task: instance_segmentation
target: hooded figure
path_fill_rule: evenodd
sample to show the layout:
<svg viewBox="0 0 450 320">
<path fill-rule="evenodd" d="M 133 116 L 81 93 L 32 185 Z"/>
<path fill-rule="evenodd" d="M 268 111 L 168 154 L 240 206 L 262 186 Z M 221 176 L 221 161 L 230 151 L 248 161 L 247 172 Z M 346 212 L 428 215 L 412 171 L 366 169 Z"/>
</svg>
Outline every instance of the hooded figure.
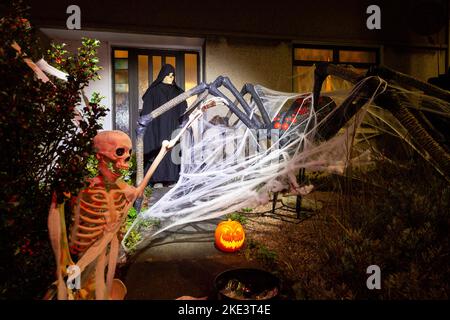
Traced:
<svg viewBox="0 0 450 320">
<path fill-rule="evenodd" d="M 172 133 L 178 128 L 182 122 L 181 116 L 187 110 L 187 103 L 183 102 L 149 123 L 144 138 L 144 152 L 145 170 L 148 170 L 149 166 L 160 150 L 163 140 L 171 140 Z M 143 101 L 143 108 L 140 116 L 148 114 L 170 100 L 184 92 L 176 83 L 174 79 L 175 75 L 175 70 L 173 66 L 169 64 L 164 64 L 161 69 L 156 80 L 151 84 L 142 97 Z M 151 178 L 151 182 L 156 183 L 156 182 L 169 184 L 178 181 L 180 168 L 180 165 L 174 164 L 171 159 L 171 155 L 167 154 L 160 164 Z"/>
</svg>

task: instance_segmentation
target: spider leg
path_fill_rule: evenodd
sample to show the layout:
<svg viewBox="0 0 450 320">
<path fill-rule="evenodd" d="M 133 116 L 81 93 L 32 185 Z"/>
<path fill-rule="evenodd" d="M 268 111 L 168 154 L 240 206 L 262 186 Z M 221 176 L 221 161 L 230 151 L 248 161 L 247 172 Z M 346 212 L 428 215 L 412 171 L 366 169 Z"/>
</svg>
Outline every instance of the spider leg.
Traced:
<svg viewBox="0 0 450 320">
<path fill-rule="evenodd" d="M 241 95 L 234 85 L 233 85 L 228 77 L 219 76 L 214 82 L 209 85 L 209 92 L 213 95 L 220 97 L 226 100 L 229 105 L 230 110 L 249 128 L 260 128 L 264 125 L 255 117 L 250 118 L 251 112 L 252 112 L 250 107 L 245 100 Z M 217 89 L 221 86 L 223 86 L 230 91 L 245 111 L 245 113 L 240 110 L 231 100 L 220 91 Z"/>
<path fill-rule="evenodd" d="M 336 76 L 340 78 L 348 81 L 355 84 L 361 80 L 366 76 L 364 75 L 360 75 L 347 68 L 335 65 L 328 63 L 320 63 L 316 65 L 314 73 L 314 81 L 313 92 L 314 108 L 317 108 L 322 86 L 326 78 L 330 75 Z"/>
<path fill-rule="evenodd" d="M 409 111 L 420 123 L 433 138 L 450 154 L 450 143 L 448 138 L 450 131 L 450 94 L 449 92 L 431 84 L 419 80 L 413 77 L 383 66 L 371 68 L 367 75 L 377 75 L 402 87 L 409 88 L 413 88 L 421 91 L 426 95 L 424 98 L 416 99 L 404 94 L 400 95 L 402 102 L 408 106 Z"/>
<path fill-rule="evenodd" d="M 377 99 L 377 104 L 390 111 L 395 118 L 399 120 L 401 124 L 405 127 L 409 134 L 412 138 L 412 142 L 428 162 L 430 162 L 439 173 L 444 176 L 445 179 L 450 182 L 450 154 L 448 151 L 448 145 L 436 139 L 433 133 L 424 121 L 418 117 L 412 112 L 411 103 L 408 98 L 404 98 L 405 94 L 396 89 L 391 89 L 391 90 Z"/>
<path fill-rule="evenodd" d="M 329 116 L 325 115 L 319 115 L 319 117 L 325 120 L 319 122 L 317 130 L 321 138 L 327 140 L 334 136 L 370 99 L 379 85 L 379 81 L 375 78 L 369 78 L 361 87 L 356 90 L 339 105 Z"/>
<path fill-rule="evenodd" d="M 379 106 L 390 111 L 395 118 L 403 125 L 413 139 L 414 143 L 426 160 L 433 164 L 434 168 L 450 182 L 450 155 L 447 151 L 448 149 L 447 144 L 437 139 L 431 127 L 419 117 L 418 117 L 410 110 L 414 109 L 413 102 L 408 98 L 404 92 L 388 83 L 388 87 L 386 91 L 375 98 L 374 102 Z M 414 78 L 394 71 L 386 68 L 376 68 L 368 71 L 367 75 L 368 79 L 357 92 L 355 92 L 344 101 L 333 114 L 319 125 L 318 132 L 323 138 L 328 139 L 332 137 L 367 101 L 368 96 L 375 88 L 375 82 L 379 83 L 374 76 L 379 75 L 385 77 L 392 81 L 404 86 L 419 89 L 428 95 L 441 100 L 443 104 L 448 104 L 450 94 L 442 89 L 420 81 Z M 314 95 L 318 97 L 320 93 L 321 84 L 327 75 L 334 75 L 348 81 L 355 83 L 362 79 L 358 74 L 346 68 L 330 64 L 323 64 L 318 67 L 316 79 L 314 86 L 315 91 Z M 428 154 L 430 157 L 424 156 Z"/>
<path fill-rule="evenodd" d="M 249 93 L 257 106 L 261 114 L 263 120 L 266 127 L 270 127 L 271 125 L 271 121 L 267 112 L 260 97 L 256 91 L 253 84 L 247 83 L 243 86 L 243 87 L 240 92 L 240 94 L 243 98 L 247 93 Z"/>
<path fill-rule="evenodd" d="M 366 82 L 361 85 L 358 89 L 353 91 L 350 96 L 345 99 L 340 106 L 335 109 L 333 113 L 328 116 L 327 114 L 322 114 L 318 116 L 324 121 L 319 120 L 319 124 L 317 128 L 317 132 L 321 138 L 327 140 L 334 136 L 370 99 L 373 93 L 379 85 L 379 81 L 375 78 L 369 78 Z M 360 79 L 364 78 L 352 71 L 345 68 L 326 63 L 317 65 L 315 72 L 313 95 L 314 104 L 314 108 L 317 109 L 321 89 L 323 82 L 328 75 L 334 75 L 354 83 L 358 82 Z"/>
<path fill-rule="evenodd" d="M 147 127 L 150 122 L 187 99 L 192 96 L 200 94 L 208 89 L 208 84 L 202 83 L 197 86 L 181 94 L 165 103 L 161 106 L 154 110 L 150 113 L 142 116 L 138 119 L 138 127 L 136 130 L 138 136 L 141 135 L 143 136 Z"/>
<path fill-rule="evenodd" d="M 197 108 L 204 99 L 208 96 L 209 92 L 209 91 L 207 88 L 204 92 L 199 95 L 198 96 L 196 100 L 191 104 L 183 114 L 182 116 L 184 117 L 188 116 L 191 112 Z"/>
<path fill-rule="evenodd" d="M 419 80 L 413 77 L 391 69 L 387 67 L 383 66 L 379 66 L 369 69 L 367 75 L 370 76 L 374 75 L 379 76 L 385 80 L 389 81 L 393 81 L 405 87 L 412 87 L 419 90 L 424 92 L 425 94 L 442 100 L 446 102 L 450 102 L 450 93 L 436 86 Z"/>
</svg>

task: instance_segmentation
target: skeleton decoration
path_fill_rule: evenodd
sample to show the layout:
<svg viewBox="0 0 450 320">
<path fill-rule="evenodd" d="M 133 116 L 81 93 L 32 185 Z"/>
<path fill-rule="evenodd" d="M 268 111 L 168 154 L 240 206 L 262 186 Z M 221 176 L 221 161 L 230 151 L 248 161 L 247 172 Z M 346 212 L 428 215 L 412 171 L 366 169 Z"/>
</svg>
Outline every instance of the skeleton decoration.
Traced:
<svg viewBox="0 0 450 320">
<path fill-rule="evenodd" d="M 94 243 L 101 237 L 106 230 L 117 230 L 120 226 L 135 196 L 135 188 L 130 186 L 119 179 L 120 177 L 120 170 L 124 170 L 128 169 L 131 156 L 131 142 L 128 135 L 120 131 L 105 131 L 98 134 L 94 139 L 94 144 L 97 151 L 96 156 L 99 162 L 98 168 L 101 174 L 94 178 L 87 189 L 81 191 L 75 202 L 76 204 L 74 212 L 74 224 L 71 232 L 70 241 L 70 250 L 72 254 L 81 255 Z"/>
<path fill-rule="evenodd" d="M 181 140 L 182 153 L 180 179 L 176 185 L 149 209 L 140 214 L 121 242 L 126 250 L 126 240 L 132 230 L 141 233 L 142 240 L 138 247 L 143 248 L 158 234 L 168 229 L 192 222 L 216 218 L 245 207 L 254 207 L 268 202 L 273 193 L 292 189 L 299 195 L 313 191 L 312 185 L 298 184 L 295 177 L 299 170 L 326 171 L 342 175 L 350 165 L 368 169 L 376 159 L 385 159 L 384 154 L 370 143 L 383 134 L 407 144 L 434 167 L 444 178 L 450 181 L 450 147 L 448 138 L 450 123 L 450 93 L 431 85 L 383 67 L 370 69 L 366 74 L 357 73 L 349 67 L 324 64 L 316 67 L 314 89 L 312 93 L 289 93 L 277 92 L 258 85 L 246 84 L 239 92 L 228 78 L 221 76 L 211 83 L 202 83 L 163 105 L 151 113 L 140 118 L 137 140 L 138 177 L 143 175 L 142 135 L 146 127 L 152 120 L 189 97 L 197 94 L 197 99 L 186 113 L 194 110 L 212 96 L 221 98 L 220 104 L 230 110 L 225 117 L 216 117 L 209 121 L 203 116 Z M 351 91 L 321 93 L 322 82 L 329 75 L 341 78 L 354 85 Z M 159 219 L 159 228 L 143 227 L 145 219 Z M 277 120 L 284 124 L 279 130 L 275 125 Z M 220 86 L 228 90 L 227 95 L 219 90 Z"/>
<path fill-rule="evenodd" d="M 161 161 L 167 153 L 177 142 L 183 133 L 202 113 L 201 109 L 192 114 L 179 135 L 170 141 L 164 141 L 160 152 L 152 164 L 143 180 L 138 187 L 131 186 L 122 180 L 120 170 L 128 169 L 132 150 L 132 144 L 129 136 L 120 131 L 105 131 L 98 133 L 94 140 L 94 145 L 98 162 L 99 175 L 90 180 L 89 186 L 70 200 L 73 209 L 72 224 L 69 240 L 67 239 L 63 205 L 58 206 L 54 195 L 49 214 L 48 222 L 50 237 L 57 264 L 57 299 L 123 299 L 126 294 L 126 286 L 118 279 L 114 279 L 115 270 L 119 251 L 119 241 L 121 237 L 121 229 L 126 219 L 129 210 L 133 204 L 142 194 L 152 175 Z M 78 287 L 73 285 L 73 281 L 78 282 Z M 63 278 L 67 276 L 67 284 Z M 76 261 L 71 260 L 76 257 Z"/>
<path fill-rule="evenodd" d="M 119 251 L 120 228 L 126 218 L 129 209 L 137 196 L 137 189 L 125 183 L 120 177 L 120 170 L 128 169 L 132 146 L 130 138 L 124 133 L 120 131 L 106 131 L 98 133 L 94 140 L 94 146 L 98 162 L 99 175 L 90 180 L 89 186 L 80 192 L 78 196 L 71 199 L 73 209 L 72 224 L 69 245 L 65 234 L 64 217 L 57 209 L 56 203 L 53 201 L 49 216 L 49 230 L 58 266 L 57 272 L 58 280 L 58 299 L 122 299 L 126 293 L 126 288 L 120 280 L 114 278 L 115 268 Z M 66 268 L 77 273 L 68 275 L 71 280 L 75 278 L 78 282 L 78 288 L 67 287 L 62 278 L 66 273 Z M 78 257 L 76 263 L 72 262 L 72 257 Z M 105 279 L 105 270 L 108 266 L 108 272 Z"/>
</svg>

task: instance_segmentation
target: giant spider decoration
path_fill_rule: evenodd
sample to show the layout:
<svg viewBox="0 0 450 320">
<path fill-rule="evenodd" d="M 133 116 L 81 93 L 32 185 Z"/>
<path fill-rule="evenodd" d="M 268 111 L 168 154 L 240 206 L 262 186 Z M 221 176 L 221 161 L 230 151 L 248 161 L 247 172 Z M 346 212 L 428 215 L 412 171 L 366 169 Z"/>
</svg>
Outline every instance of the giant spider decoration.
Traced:
<svg viewBox="0 0 450 320">
<path fill-rule="evenodd" d="M 385 67 L 370 68 L 366 74 L 358 74 L 349 68 L 328 63 L 316 65 L 313 95 L 313 108 L 318 109 L 321 99 L 320 93 L 323 82 L 327 76 L 332 75 L 356 84 L 365 79 L 338 107 L 335 103 L 328 103 L 328 108 L 322 108 L 318 115 L 319 119 L 323 119 L 316 128 L 319 139 L 327 140 L 334 136 L 368 101 L 379 84 L 379 78 L 383 79 L 387 84 L 386 90 L 375 98 L 374 103 L 390 112 L 405 127 L 415 144 L 415 148 L 423 155 L 446 180 L 450 181 L 450 145 L 448 139 L 450 125 L 449 121 L 450 107 L 450 93 L 435 86 Z M 147 127 L 151 121 L 188 98 L 197 95 L 199 96 L 186 112 L 189 113 L 205 103 L 206 98 L 210 95 L 224 99 L 228 108 L 247 127 L 253 129 L 272 129 L 272 121 L 260 97 L 252 84 L 245 84 L 239 92 L 228 77 L 220 76 L 210 84 L 202 83 L 171 100 L 149 114 L 143 116 L 138 120 L 137 139 L 137 158 L 138 168 L 137 177 L 140 182 L 143 176 L 143 136 Z M 412 101 L 405 93 L 405 89 L 418 92 L 434 99 L 421 99 Z M 223 86 L 237 99 L 234 103 L 223 93 L 218 89 Z M 259 113 L 251 109 L 245 98 L 248 93 L 257 107 Z M 334 107 L 333 113 L 326 117 Z"/>
</svg>

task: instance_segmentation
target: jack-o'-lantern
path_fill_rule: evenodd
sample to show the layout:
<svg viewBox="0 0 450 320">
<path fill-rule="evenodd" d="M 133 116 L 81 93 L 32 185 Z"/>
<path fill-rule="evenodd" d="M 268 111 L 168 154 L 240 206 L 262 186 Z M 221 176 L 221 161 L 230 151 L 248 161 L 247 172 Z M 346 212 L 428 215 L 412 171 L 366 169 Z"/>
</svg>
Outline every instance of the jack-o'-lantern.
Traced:
<svg viewBox="0 0 450 320">
<path fill-rule="evenodd" d="M 228 220 L 223 222 L 219 223 L 215 231 L 215 243 L 217 248 L 222 251 L 227 252 L 234 252 L 240 249 L 244 243 L 245 239 L 245 233 L 243 228 L 241 224 L 237 221 Z"/>
</svg>

